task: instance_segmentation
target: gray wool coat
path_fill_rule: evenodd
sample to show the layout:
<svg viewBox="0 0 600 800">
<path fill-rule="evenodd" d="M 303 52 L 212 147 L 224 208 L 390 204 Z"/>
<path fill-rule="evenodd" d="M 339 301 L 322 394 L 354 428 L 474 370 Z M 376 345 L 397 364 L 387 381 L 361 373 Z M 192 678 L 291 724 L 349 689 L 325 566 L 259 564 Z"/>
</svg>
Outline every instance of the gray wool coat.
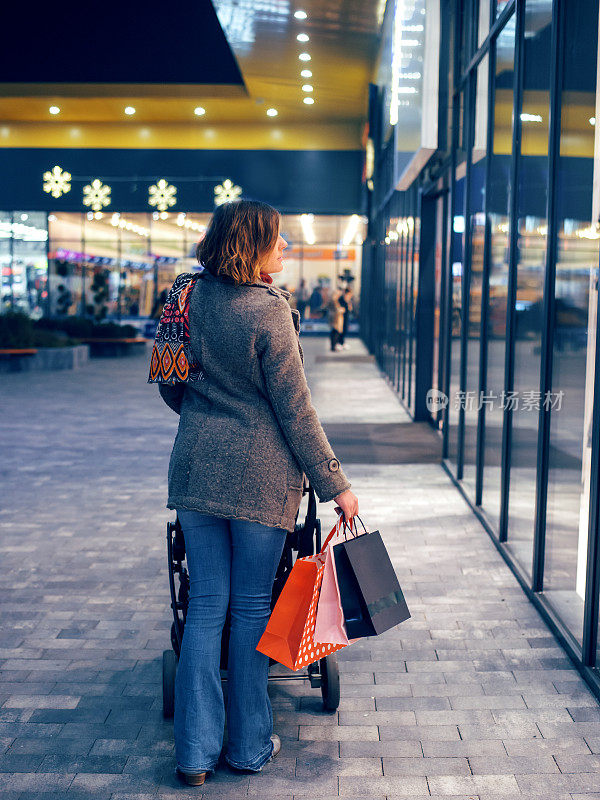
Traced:
<svg viewBox="0 0 600 800">
<path fill-rule="evenodd" d="M 304 372 L 302 351 L 299 340 L 299 315 L 287 303 L 290 293 L 260 280 L 238 286 L 205 270 L 193 289 L 190 300 L 190 346 L 204 373 L 199 382 L 158 386 L 164 401 L 181 416 L 170 460 L 168 476 L 168 509 L 183 508 L 223 517 L 250 520 L 292 532 L 302 495 L 303 479 L 306 474 L 321 501 L 327 502 L 351 486 L 334 454 L 316 414 Z"/>
</svg>

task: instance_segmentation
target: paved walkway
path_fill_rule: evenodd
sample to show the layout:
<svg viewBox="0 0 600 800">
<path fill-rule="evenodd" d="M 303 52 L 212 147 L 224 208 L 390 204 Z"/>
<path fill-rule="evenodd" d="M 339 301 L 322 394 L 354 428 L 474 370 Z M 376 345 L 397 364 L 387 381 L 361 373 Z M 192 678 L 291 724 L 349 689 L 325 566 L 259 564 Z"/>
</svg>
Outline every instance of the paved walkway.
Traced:
<svg viewBox="0 0 600 800">
<path fill-rule="evenodd" d="M 379 638 L 362 641 L 341 652 L 342 700 L 338 714 L 322 713 L 319 691 L 298 683 L 272 684 L 275 725 L 283 740 L 283 753 L 258 776 L 235 775 L 223 769 L 201 790 L 182 787 L 173 775 L 172 726 L 161 716 L 161 655 L 169 640 L 170 618 L 164 540 L 166 467 L 177 419 L 145 382 L 145 358 L 95 361 L 79 372 L 3 376 L 0 392 L 2 456 L 0 680 L 0 790 L 3 800 L 139 800 L 181 797 L 337 798 L 458 798 L 542 800 L 600 798 L 600 708 L 527 599 L 477 521 L 437 462 L 436 441 L 425 431 L 414 463 L 390 463 L 384 432 L 392 432 L 394 453 L 402 450 L 402 430 L 415 450 L 414 428 L 359 342 L 353 339 L 351 351 L 331 360 L 324 338 L 304 340 L 312 397 L 340 450 L 354 439 L 342 461 L 359 497 L 363 519 L 383 531 L 412 612 L 412 620 Z M 325 525 L 333 520 L 333 503 L 319 509 Z M 360 422 L 364 444 L 354 441 Z"/>
</svg>

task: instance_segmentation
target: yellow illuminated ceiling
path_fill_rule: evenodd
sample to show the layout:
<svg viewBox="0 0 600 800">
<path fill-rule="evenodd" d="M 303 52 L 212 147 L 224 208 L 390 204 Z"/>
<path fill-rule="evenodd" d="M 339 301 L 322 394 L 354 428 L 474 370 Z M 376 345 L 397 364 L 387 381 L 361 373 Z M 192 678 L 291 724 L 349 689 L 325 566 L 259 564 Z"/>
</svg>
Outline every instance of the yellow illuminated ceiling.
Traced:
<svg viewBox="0 0 600 800">
<path fill-rule="evenodd" d="M 355 0 L 309 0 L 302 2 L 251 0 L 212 0 L 243 77 L 244 86 L 161 84 L 0 84 L 0 147 L 74 147 L 258 149 L 360 149 L 360 132 L 366 118 L 368 89 L 378 38 L 377 4 Z M 304 20 L 293 17 L 299 8 L 308 14 Z M 130 116 L 124 112 L 126 105 L 136 109 Z M 301 70 L 311 70 L 311 77 L 301 77 Z M 206 112 L 199 117 L 194 111 L 201 106 Z M 59 114 L 50 114 L 49 107 L 59 107 Z M 301 61 L 300 54 L 308 53 L 311 60 Z M 306 97 L 314 98 L 312 106 L 304 103 Z M 308 36 L 308 41 L 297 41 L 297 36 Z M 276 115 L 267 115 L 268 109 L 276 109 Z"/>
</svg>

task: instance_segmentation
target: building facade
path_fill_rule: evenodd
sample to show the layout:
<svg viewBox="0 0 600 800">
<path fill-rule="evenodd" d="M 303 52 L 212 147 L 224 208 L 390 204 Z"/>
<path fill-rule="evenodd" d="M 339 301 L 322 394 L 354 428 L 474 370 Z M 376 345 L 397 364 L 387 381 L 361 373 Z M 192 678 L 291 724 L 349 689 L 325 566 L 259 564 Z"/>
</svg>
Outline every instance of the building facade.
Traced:
<svg viewBox="0 0 600 800">
<path fill-rule="evenodd" d="M 371 89 L 369 129 L 370 137 L 365 184 L 369 208 L 369 225 L 363 260 L 362 325 L 366 341 L 414 420 L 429 420 L 443 438 L 443 464 L 523 586 L 595 691 L 600 697 L 600 655 L 598 651 L 600 562 L 599 547 L 600 374 L 596 344 L 600 226 L 600 144 L 596 124 L 598 101 L 598 0 L 442 0 L 387 3 L 376 82 Z"/>
<path fill-rule="evenodd" d="M 285 274 L 276 279 L 290 288 L 321 289 L 325 295 L 339 284 L 359 284 L 362 247 L 361 132 L 367 107 L 368 81 L 378 38 L 377 11 L 355 0 L 342 7 L 332 0 L 302 11 L 289 2 L 275 3 L 198 0 L 168 8 L 157 0 L 135 0 L 105 11 L 92 27 L 77 0 L 64 0 L 59 16 L 52 7 L 40 7 L 35 15 L 17 4 L 6 9 L 5 28 L 28 31 L 26 37 L 8 37 L 0 54 L 0 311 L 22 311 L 32 316 L 74 314 L 114 317 L 148 315 L 178 273 L 193 268 L 195 247 L 216 204 L 239 196 L 267 201 L 283 213 L 282 233 L 289 239 Z M 63 43 L 46 55 L 51 41 Z"/>
</svg>

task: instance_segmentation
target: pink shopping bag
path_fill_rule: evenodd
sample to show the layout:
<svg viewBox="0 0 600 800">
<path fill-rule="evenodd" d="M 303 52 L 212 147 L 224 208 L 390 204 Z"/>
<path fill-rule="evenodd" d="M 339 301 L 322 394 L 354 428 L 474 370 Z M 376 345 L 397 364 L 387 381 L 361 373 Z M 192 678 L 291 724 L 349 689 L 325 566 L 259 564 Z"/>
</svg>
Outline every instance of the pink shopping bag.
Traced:
<svg viewBox="0 0 600 800">
<path fill-rule="evenodd" d="M 341 605 L 331 546 L 327 546 L 326 558 L 320 594 L 317 609 L 314 637 L 315 643 L 323 643 L 348 645 L 349 641 L 345 631 L 343 611 Z"/>
<path fill-rule="evenodd" d="M 315 643 L 321 643 L 345 645 L 351 644 L 357 640 L 349 640 L 346 633 L 343 611 L 341 604 L 333 553 L 332 542 L 326 546 L 325 554 L 326 558 L 317 609 L 314 637 Z M 336 526 L 336 534 L 339 534 L 343 518 L 341 515 Z"/>
</svg>

